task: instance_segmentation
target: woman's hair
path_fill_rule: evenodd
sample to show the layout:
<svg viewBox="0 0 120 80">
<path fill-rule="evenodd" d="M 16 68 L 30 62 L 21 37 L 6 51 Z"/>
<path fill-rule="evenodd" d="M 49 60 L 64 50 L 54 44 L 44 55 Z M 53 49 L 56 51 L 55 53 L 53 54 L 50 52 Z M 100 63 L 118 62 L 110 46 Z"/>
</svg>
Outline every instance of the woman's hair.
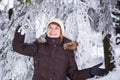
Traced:
<svg viewBox="0 0 120 80">
<path fill-rule="evenodd" d="M 52 24 L 56 25 L 60 27 L 60 36 L 59 39 L 60 37 L 60 42 L 61 44 L 63 40 L 63 36 L 62 29 L 59 23 L 55 22 L 52 22 L 47 25 L 50 26 Z"/>
</svg>

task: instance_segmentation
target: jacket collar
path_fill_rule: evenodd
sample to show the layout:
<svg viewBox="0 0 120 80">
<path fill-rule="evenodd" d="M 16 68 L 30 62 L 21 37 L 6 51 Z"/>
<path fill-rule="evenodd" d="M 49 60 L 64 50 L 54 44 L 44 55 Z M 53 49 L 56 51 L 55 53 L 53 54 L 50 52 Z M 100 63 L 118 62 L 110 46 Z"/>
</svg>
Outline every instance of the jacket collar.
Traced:
<svg viewBox="0 0 120 80">
<path fill-rule="evenodd" d="M 60 38 L 51 38 L 47 36 L 46 37 L 46 43 L 49 45 L 59 45 L 60 43 Z"/>
<path fill-rule="evenodd" d="M 52 45 L 56 45 L 60 44 L 60 39 L 58 38 L 50 38 L 45 35 L 41 35 L 43 36 L 40 36 L 39 40 L 38 38 L 38 43 L 46 43 Z M 78 42 L 74 41 L 72 41 L 72 42 L 68 40 L 68 39 L 64 37 L 64 41 L 62 47 L 63 45 L 64 50 L 76 50 L 78 45 Z"/>
</svg>

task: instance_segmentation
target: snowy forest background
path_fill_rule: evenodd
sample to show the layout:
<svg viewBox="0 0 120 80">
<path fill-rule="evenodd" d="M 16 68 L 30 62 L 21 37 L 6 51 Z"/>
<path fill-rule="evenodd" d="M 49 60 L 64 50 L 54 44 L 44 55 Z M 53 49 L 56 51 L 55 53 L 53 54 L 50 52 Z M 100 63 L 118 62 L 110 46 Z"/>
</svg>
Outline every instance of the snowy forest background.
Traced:
<svg viewBox="0 0 120 80">
<path fill-rule="evenodd" d="M 59 18 L 63 20 L 65 29 L 65 33 L 64 35 L 70 39 L 79 43 L 79 45 L 76 51 L 75 52 L 75 58 L 79 69 L 82 69 L 90 67 L 102 62 L 104 63 L 101 68 L 106 68 L 110 71 L 108 75 L 103 77 L 94 76 L 96 77 L 87 80 L 120 80 L 120 49 L 119 51 L 120 45 L 120 0 L 0 0 L 0 80 L 31 80 L 32 78 L 34 68 L 33 65 L 33 58 L 19 54 L 15 52 L 13 52 L 12 47 L 12 42 L 14 35 L 14 33 L 18 25 L 20 25 L 23 33 L 24 31 L 26 35 L 25 40 L 25 42 L 30 43 L 32 42 L 41 35 L 45 32 L 45 28 L 48 21 L 53 18 Z"/>
</svg>

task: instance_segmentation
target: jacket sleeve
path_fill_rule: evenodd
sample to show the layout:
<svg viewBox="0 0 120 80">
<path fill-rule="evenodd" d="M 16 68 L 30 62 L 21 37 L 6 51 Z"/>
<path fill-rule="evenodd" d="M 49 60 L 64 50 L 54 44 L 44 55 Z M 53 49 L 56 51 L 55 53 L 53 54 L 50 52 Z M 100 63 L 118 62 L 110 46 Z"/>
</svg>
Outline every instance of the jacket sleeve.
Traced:
<svg viewBox="0 0 120 80">
<path fill-rule="evenodd" d="M 88 69 L 78 70 L 76 62 L 75 63 L 74 53 L 72 50 L 69 54 L 68 52 L 68 61 L 69 59 L 68 64 L 67 76 L 72 80 L 85 80 L 92 77 L 89 73 L 89 67 Z"/>
<path fill-rule="evenodd" d="M 13 51 L 15 51 L 21 54 L 29 56 L 34 56 L 36 54 L 37 48 L 37 43 L 35 42 L 31 44 L 24 43 L 24 41 L 25 35 L 22 35 L 16 31 L 15 34 L 12 45 L 13 49 Z"/>
</svg>

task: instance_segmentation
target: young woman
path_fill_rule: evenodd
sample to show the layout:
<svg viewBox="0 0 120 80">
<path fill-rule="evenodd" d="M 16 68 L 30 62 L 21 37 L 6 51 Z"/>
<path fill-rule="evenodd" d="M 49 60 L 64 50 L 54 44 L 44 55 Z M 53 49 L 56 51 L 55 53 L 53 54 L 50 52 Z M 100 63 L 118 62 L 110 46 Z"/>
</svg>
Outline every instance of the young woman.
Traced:
<svg viewBox="0 0 120 80">
<path fill-rule="evenodd" d="M 87 80 L 85 79 L 90 78 L 96 75 L 101 76 L 102 74 L 102 76 L 108 73 L 105 69 L 101 69 L 97 67 L 101 65 L 102 64 L 93 67 L 91 68 L 86 69 L 82 70 L 78 70 L 74 57 L 74 50 L 76 49 L 77 45 L 77 43 L 75 42 L 71 42 L 70 40 L 63 36 L 64 31 L 64 27 L 62 21 L 59 19 L 53 19 L 48 23 L 47 28 L 45 39 L 44 42 L 42 37 L 41 36 L 38 40 L 31 44 L 24 43 L 24 41 L 25 35 L 20 35 L 20 33 L 18 31 L 19 28 L 16 30 L 15 35 L 13 42 L 13 50 L 21 54 L 33 57 L 34 59 L 34 71 L 33 80 L 67 80 L 67 76 L 68 78 L 69 76 L 70 80 Z"/>
</svg>

